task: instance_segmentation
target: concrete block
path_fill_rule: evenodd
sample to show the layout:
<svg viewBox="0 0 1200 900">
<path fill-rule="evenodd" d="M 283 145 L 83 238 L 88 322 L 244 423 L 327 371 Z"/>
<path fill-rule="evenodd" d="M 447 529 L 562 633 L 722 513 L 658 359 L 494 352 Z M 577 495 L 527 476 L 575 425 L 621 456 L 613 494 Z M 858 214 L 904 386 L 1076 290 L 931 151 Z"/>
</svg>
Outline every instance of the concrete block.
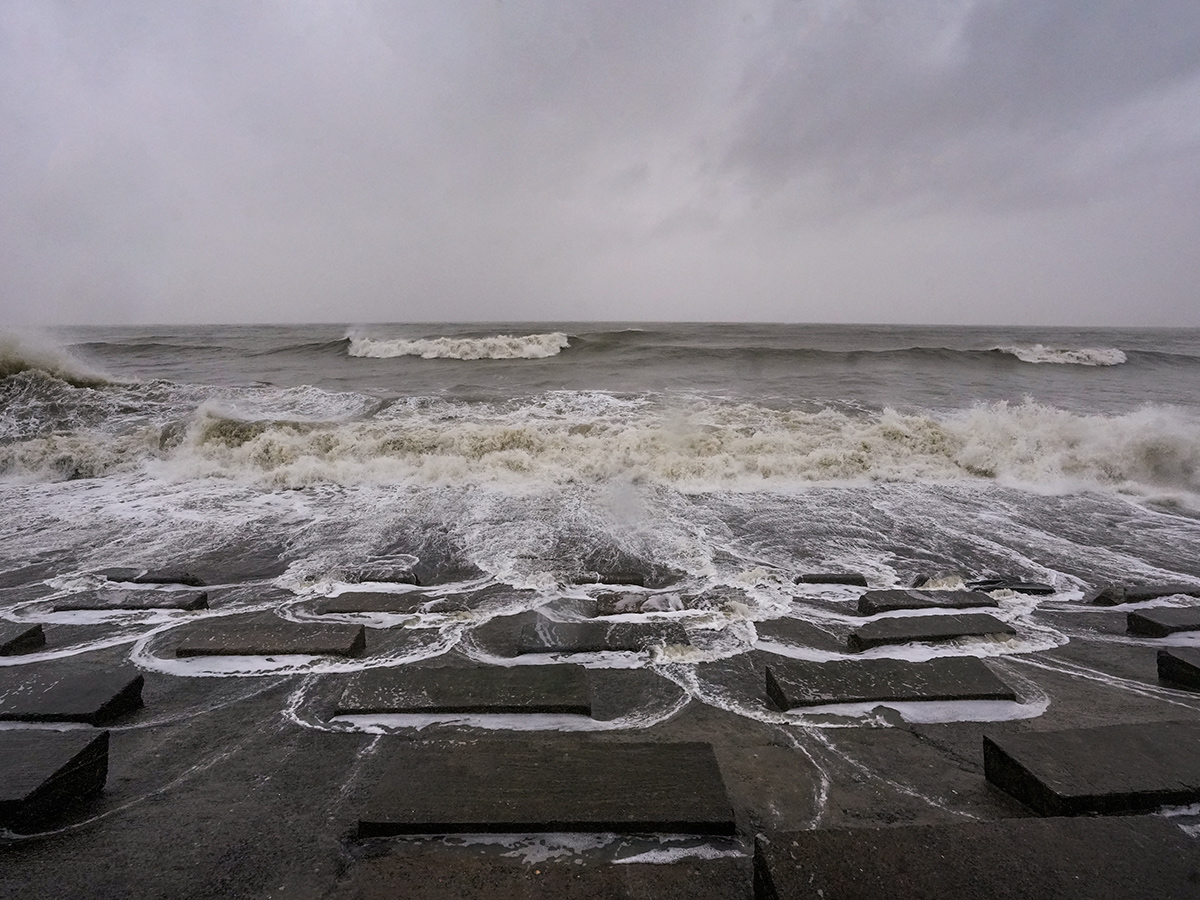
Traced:
<svg viewBox="0 0 1200 900">
<path fill-rule="evenodd" d="M 567 653 L 621 651 L 639 652 L 655 646 L 686 645 L 690 643 L 684 628 L 676 622 L 653 622 L 639 623 L 591 621 L 563 623 L 552 621 L 543 617 L 541 621 L 524 625 L 517 638 L 517 654 L 542 653 Z"/>
<path fill-rule="evenodd" d="M 796 576 L 794 580 L 794 584 L 830 584 L 867 587 L 868 583 L 864 575 L 854 573 L 809 573 Z"/>
<path fill-rule="evenodd" d="M 1200 721 L 1115 725 L 1048 732 L 984 736 L 984 763 L 987 780 L 1045 816 L 1128 813 L 1170 805 L 1186 805 L 1200 802 Z"/>
<path fill-rule="evenodd" d="M 755 841 L 755 900 L 895 900 L 1027 900 L 1041 897 L 1056 900 L 1159 900 L 1197 896 L 1200 879 L 1200 858 L 1193 839 L 1167 820 L 1156 817 L 1011 819 L 994 822 L 768 833 Z"/>
<path fill-rule="evenodd" d="M 54 602 L 53 607 L 54 611 L 85 611 L 89 610 L 112 611 L 143 611 L 156 609 L 194 611 L 208 608 L 208 592 L 146 590 L 119 592 L 90 592 L 73 596 Z"/>
<path fill-rule="evenodd" d="M 1200 607 L 1169 608 L 1161 607 L 1127 613 L 1127 629 L 1129 633 L 1152 637 L 1165 637 L 1176 632 L 1191 631 L 1200 631 Z"/>
<path fill-rule="evenodd" d="M 1160 649 L 1157 654 L 1157 671 L 1160 679 L 1184 687 L 1200 690 L 1200 649 L 1187 648 Z"/>
<path fill-rule="evenodd" d="M 0 622 L 0 656 L 16 655 L 30 652 L 45 646 L 45 637 L 41 623 L 30 625 L 23 623 Z"/>
<path fill-rule="evenodd" d="M 365 651 L 365 627 L 357 625 L 300 624 L 271 617 L 237 617 L 214 620 L 190 632 L 176 648 L 176 657 L 227 655 L 245 656 L 304 655 L 359 656 Z"/>
<path fill-rule="evenodd" d="M 42 820 L 55 816 L 72 805 L 97 793 L 103 788 L 107 776 L 109 732 L 79 731 L 57 732 L 39 731 L 0 731 L 0 825 L 18 828 L 35 825 Z"/>
<path fill-rule="evenodd" d="M 359 820 L 360 837 L 421 833 L 505 833 L 588 832 L 733 834 L 734 818 L 711 746 L 701 743 L 662 744 L 586 741 L 555 736 L 536 741 L 488 741 L 469 744 L 405 743 L 387 748 L 388 764 Z"/>
<path fill-rule="evenodd" d="M 0 670 L 0 721 L 53 722 L 77 722 L 92 725 L 103 725 L 142 707 L 141 693 L 144 682 L 143 676 L 131 668 L 102 672 L 71 671 L 65 668 L 70 663 L 62 662 L 55 665 L 41 666 L 31 672 L 25 667 Z"/>
<path fill-rule="evenodd" d="M 901 610 L 937 609 L 941 608 L 958 609 L 986 607 L 995 608 L 999 606 L 999 602 L 985 593 L 977 591 L 926 591 L 904 590 L 883 590 L 879 591 L 867 591 L 859 597 L 857 610 L 860 615 L 870 615 Z"/>
<path fill-rule="evenodd" d="M 368 670 L 355 677 L 342 694 L 336 706 L 335 715 L 415 713 L 526 713 L 591 715 L 591 696 L 586 670 L 574 665 L 496 667 L 384 668 Z"/>
<path fill-rule="evenodd" d="M 849 649 L 856 652 L 879 646 L 913 642 L 931 642 L 951 640 L 964 637 L 1009 636 L 1016 633 L 1014 628 L 990 615 L 984 614 L 966 614 L 962 615 L 950 615 L 884 618 L 864 624 L 851 632 L 848 638 Z"/>
<path fill-rule="evenodd" d="M 973 657 L 946 657 L 920 662 L 880 659 L 815 662 L 795 660 L 772 661 L 765 670 L 767 696 L 781 710 L 824 704 L 887 701 L 982 700 L 1016 700 L 1015 693 L 980 660 Z"/>
</svg>

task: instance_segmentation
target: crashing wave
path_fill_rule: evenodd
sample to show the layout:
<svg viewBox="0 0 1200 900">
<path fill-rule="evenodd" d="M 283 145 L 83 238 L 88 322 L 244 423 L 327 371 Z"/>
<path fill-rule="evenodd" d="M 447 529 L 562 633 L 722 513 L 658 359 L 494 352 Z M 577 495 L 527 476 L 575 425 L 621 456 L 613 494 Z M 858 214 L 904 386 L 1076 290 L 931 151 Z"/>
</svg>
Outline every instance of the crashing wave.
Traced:
<svg viewBox="0 0 1200 900">
<path fill-rule="evenodd" d="M 449 337 L 413 340 L 381 340 L 349 335 L 349 356 L 371 358 L 389 358 L 405 356 L 416 356 L 426 359 L 438 358 L 464 360 L 493 359 L 538 359 L 552 357 L 570 345 L 568 336 L 558 332 L 522 336 L 500 335 L 479 338 Z"/>
<path fill-rule="evenodd" d="M 1038 364 L 1068 364 L 1090 366 L 1113 366 L 1125 363 L 1127 358 L 1124 352 L 1116 348 L 1083 348 L 1077 349 L 1048 347 L 1041 344 L 1025 346 L 996 347 L 996 350 L 1016 357 L 1024 362 Z"/>
<path fill-rule="evenodd" d="M 89 366 L 63 349 L 31 337 L 9 333 L 0 333 L 0 379 L 30 371 L 42 371 L 78 387 L 96 387 L 112 383 L 112 379 Z"/>
</svg>

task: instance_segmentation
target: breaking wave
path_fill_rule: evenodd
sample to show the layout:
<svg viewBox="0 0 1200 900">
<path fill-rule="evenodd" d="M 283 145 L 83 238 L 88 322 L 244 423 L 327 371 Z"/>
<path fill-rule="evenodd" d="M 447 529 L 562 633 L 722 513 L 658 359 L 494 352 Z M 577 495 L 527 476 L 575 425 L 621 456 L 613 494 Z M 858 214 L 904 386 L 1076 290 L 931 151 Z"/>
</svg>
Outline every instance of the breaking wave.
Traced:
<svg viewBox="0 0 1200 900">
<path fill-rule="evenodd" d="M 349 335 L 349 356 L 371 358 L 389 358 L 405 356 L 416 356 L 426 359 L 447 359 L 468 360 L 491 359 L 540 359 L 555 356 L 570 345 L 568 335 L 558 332 L 522 336 L 502 335 L 476 338 L 451 337 L 411 340 L 381 340 Z"/>
<path fill-rule="evenodd" d="M 9 333 L 0 333 L 0 379 L 30 371 L 42 371 L 77 387 L 95 387 L 112 383 L 112 379 L 73 356 L 64 349 L 31 337 Z"/>
<path fill-rule="evenodd" d="M 87 433 L 43 436 L 0 446 L 0 475 L 41 479 L 92 477 L 139 467 L 149 476 L 171 480 L 216 477 L 246 480 L 266 487 L 292 489 L 321 484 L 495 483 L 519 486 L 619 481 L 658 484 L 689 492 L 766 490 L 820 483 L 993 481 L 1055 492 L 1086 490 L 1150 491 L 1200 495 L 1200 418 L 1172 408 L 1149 407 L 1127 415 L 1082 415 L 1034 403 L 984 405 L 950 415 L 854 412 L 827 408 L 815 412 L 696 400 L 691 407 L 666 406 L 652 398 L 630 399 L 587 393 L 529 403 L 500 405 L 430 402 L 393 406 L 373 417 L 351 420 L 242 419 L 206 404 L 185 421 L 115 436 Z"/>
<path fill-rule="evenodd" d="M 1127 362 L 1126 354 L 1122 350 L 1115 348 L 1084 348 L 1078 349 L 1046 347 L 1040 343 L 1026 346 L 1011 346 L 994 348 L 1000 352 L 1014 356 L 1027 363 L 1068 364 L 1090 366 L 1115 366 Z"/>
</svg>

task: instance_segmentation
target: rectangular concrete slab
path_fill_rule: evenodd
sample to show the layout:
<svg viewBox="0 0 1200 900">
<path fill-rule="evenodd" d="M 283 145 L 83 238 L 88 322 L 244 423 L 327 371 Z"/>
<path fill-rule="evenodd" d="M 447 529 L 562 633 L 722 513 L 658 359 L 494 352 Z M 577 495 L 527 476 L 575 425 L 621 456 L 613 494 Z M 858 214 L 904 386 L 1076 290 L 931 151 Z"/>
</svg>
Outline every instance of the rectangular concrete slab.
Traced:
<svg viewBox="0 0 1200 900">
<path fill-rule="evenodd" d="M 1008 636 L 1016 633 L 1014 628 L 991 615 L 983 614 L 965 614 L 961 615 L 919 616 L 901 616 L 881 619 L 867 623 L 853 630 L 848 637 L 848 646 L 851 651 L 860 651 L 879 646 L 913 642 L 932 642 L 950 640 L 963 637 Z"/>
<path fill-rule="evenodd" d="M 385 613 L 410 614 L 417 612 L 423 604 L 429 603 L 430 597 L 421 593 L 406 593 L 363 591 L 349 591 L 334 597 L 322 599 L 317 603 L 315 611 L 319 614 Z"/>
<path fill-rule="evenodd" d="M 1200 721 L 1128 724 L 1056 731 L 983 736 L 986 779 L 1044 816 L 1127 813 L 1170 805 L 1185 805 L 1200 802 Z"/>
<path fill-rule="evenodd" d="M 38 624 L 31 625 L 23 623 L 0 622 L 0 656 L 6 656 L 22 654 L 41 648 L 46 643 L 42 625 Z"/>
<path fill-rule="evenodd" d="M 158 609 L 192 611 L 208 608 L 208 593 L 201 591 L 170 591 L 144 590 L 120 592 L 89 592 L 56 601 L 53 606 L 54 611 L 86 611 L 90 610 L 111 611 L 141 611 Z"/>
<path fill-rule="evenodd" d="M 588 832 L 732 834 L 735 828 L 734 817 L 711 746 L 703 743 L 655 744 L 583 741 L 572 738 L 549 737 L 538 741 L 490 741 L 466 745 L 443 743 L 404 744 L 388 748 L 389 762 L 359 820 L 360 837 L 402 834 Z"/>
<path fill-rule="evenodd" d="M 365 627 L 358 625 L 303 624 L 285 621 L 276 617 L 246 619 L 235 617 L 215 620 L 189 633 L 177 647 L 176 656 L 181 657 L 224 655 L 322 655 L 357 657 L 365 651 Z"/>
<path fill-rule="evenodd" d="M 542 617 L 539 622 L 526 624 L 518 634 L 516 650 L 517 655 L 535 653 L 565 653 L 623 651 L 639 652 L 655 646 L 688 645 L 690 640 L 682 626 L 674 622 L 656 622 L 640 623 L 591 621 L 560 623 Z"/>
<path fill-rule="evenodd" d="M 1012 819 L 994 822 L 768 833 L 755 841 L 755 900 L 898 900 L 1030 900 L 1037 897 L 1058 900 L 1162 900 L 1197 896 L 1200 891 L 1200 858 L 1195 841 L 1170 821 L 1157 817 Z"/>
<path fill-rule="evenodd" d="M 101 790 L 107 777 L 108 757 L 108 732 L 82 731 L 55 732 L 47 731 L 6 731 L 0 731 L 0 825 L 18 827 L 31 824 L 54 815 Z"/>
<path fill-rule="evenodd" d="M 64 670 L 62 662 L 57 666 L 41 666 L 33 672 L 23 667 L 0 670 L 0 721 L 53 722 L 75 722 L 93 725 L 106 724 L 126 714 L 142 707 L 141 693 L 144 682 L 143 676 L 134 669 L 128 668 L 111 671 L 85 672 Z"/>
<path fill-rule="evenodd" d="M 984 607 L 999 607 L 999 602 L 987 594 L 979 591 L 928 591 L 906 590 L 882 590 L 866 592 L 859 597 L 857 610 L 860 615 L 870 615 L 901 610 L 936 609 L 940 608 L 957 609 Z"/>
<path fill-rule="evenodd" d="M 1186 607 L 1182 608 L 1162 607 L 1127 613 L 1127 630 L 1131 633 L 1151 637 L 1164 637 L 1177 632 L 1200 630 L 1200 607 Z"/>
<path fill-rule="evenodd" d="M 1115 584 L 1104 585 L 1085 596 L 1084 601 L 1095 605 L 1109 606 L 1147 601 L 1167 596 L 1179 595 L 1200 597 L 1200 587 L 1190 584 L 1172 583 L 1167 584 L 1144 586 L 1134 586 Z"/>
<path fill-rule="evenodd" d="M 388 668 L 372 669 L 360 674 L 346 687 L 335 708 L 335 715 L 426 713 L 523 713 L 591 715 L 591 695 L 585 668 L 571 665 L 549 666 L 408 668 L 402 669 Z"/>
<path fill-rule="evenodd" d="M 1157 667 L 1159 678 L 1180 686 L 1200 690 L 1200 650 L 1189 648 L 1172 648 L 1159 650 L 1157 656 Z"/>
<path fill-rule="evenodd" d="M 1016 700 L 1015 693 L 980 660 L 973 657 L 948 657 L 919 662 L 882 659 L 818 661 L 782 660 L 770 662 L 765 671 L 767 696 L 781 710 L 822 704 L 885 701 L 979 700 Z"/>
<path fill-rule="evenodd" d="M 794 580 L 795 584 L 830 584 L 867 587 L 867 581 L 864 575 L 854 573 L 809 573 L 796 576 Z"/>
</svg>

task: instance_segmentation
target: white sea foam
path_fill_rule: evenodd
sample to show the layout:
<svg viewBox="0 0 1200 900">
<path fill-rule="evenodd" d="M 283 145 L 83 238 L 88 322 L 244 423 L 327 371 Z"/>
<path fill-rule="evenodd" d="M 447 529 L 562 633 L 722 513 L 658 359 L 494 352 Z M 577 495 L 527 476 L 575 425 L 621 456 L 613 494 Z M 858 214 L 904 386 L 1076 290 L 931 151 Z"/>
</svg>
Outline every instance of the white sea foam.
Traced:
<svg viewBox="0 0 1200 900">
<path fill-rule="evenodd" d="M 25 334 L 2 332 L 0 336 L 0 378 L 31 370 L 40 370 L 73 384 L 83 386 L 107 384 L 112 379 L 48 340 Z"/>
<path fill-rule="evenodd" d="M 350 343 L 348 352 L 351 357 L 388 358 L 406 356 L 416 356 L 426 359 L 438 358 L 464 360 L 495 359 L 540 359 L 554 356 L 570 345 L 568 336 L 560 332 L 553 332 L 520 336 L 500 335 L 477 338 L 459 337 L 448 337 L 412 340 L 385 340 L 353 335 L 348 335 Z"/>
<path fill-rule="evenodd" d="M 1124 352 L 1116 348 L 1055 348 L 1039 344 L 996 347 L 999 351 L 1015 356 L 1024 362 L 1038 364 L 1068 364 L 1090 366 L 1113 366 L 1125 363 L 1127 358 Z"/>
</svg>

